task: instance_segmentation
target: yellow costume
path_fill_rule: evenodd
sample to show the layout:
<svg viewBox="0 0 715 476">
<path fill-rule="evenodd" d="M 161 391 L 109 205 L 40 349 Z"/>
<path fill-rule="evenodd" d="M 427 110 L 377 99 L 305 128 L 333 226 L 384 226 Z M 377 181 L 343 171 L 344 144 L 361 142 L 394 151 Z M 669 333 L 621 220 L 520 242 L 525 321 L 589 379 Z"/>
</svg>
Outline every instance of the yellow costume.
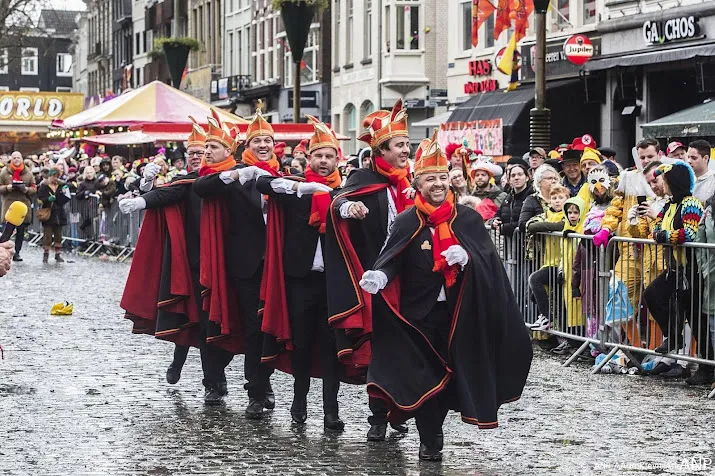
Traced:
<svg viewBox="0 0 715 476">
<path fill-rule="evenodd" d="M 567 320 L 568 327 L 580 327 L 585 325 L 585 317 L 583 314 L 580 300 L 574 298 L 572 294 L 573 266 L 574 260 L 579 243 L 579 240 L 575 238 L 564 238 L 562 241 L 559 266 L 564 275 L 563 294 L 566 306 Z M 583 233 L 583 224 L 585 219 L 587 206 L 585 204 L 579 193 L 579 196 L 567 200 L 564 204 L 564 213 L 566 217 L 566 222 L 564 227 L 564 231 L 571 230 L 577 233 Z M 580 213 L 579 222 L 575 225 L 571 225 L 568 221 L 568 215 L 567 210 L 569 204 L 574 204 L 579 207 Z M 588 187 L 586 183 L 586 190 L 588 193 Z"/>
</svg>

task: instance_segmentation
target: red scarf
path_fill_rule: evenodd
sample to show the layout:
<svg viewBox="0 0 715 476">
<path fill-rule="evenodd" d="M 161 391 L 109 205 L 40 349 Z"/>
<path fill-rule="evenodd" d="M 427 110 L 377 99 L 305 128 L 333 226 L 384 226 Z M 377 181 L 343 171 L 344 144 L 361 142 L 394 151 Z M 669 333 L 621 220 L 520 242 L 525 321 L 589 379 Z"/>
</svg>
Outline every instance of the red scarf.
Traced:
<svg viewBox="0 0 715 476">
<path fill-rule="evenodd" d="M 450 246 L 460 244 L 454 234 L 450 224 L 455 212 L 454 197 L 453 192 L 449 190 L 446 201 L 440 207 L 435 207 L 426 202 L 420 193 L 417 193 L 415 200 L 415 205 L 419 211 L 426 215 L 429 226 L 435 228 L 435 232 L 433 235 L 433 247 L 432 245 L 434 264 L 433 272 L 443 272 L 446 280 L 446 285 L 448 288 L 455 284 L 458 270 L 456 265 L 449 266 L 446 260 L 441 253 L 447 250 Z"/>
<path fill-rule="evenodd" d="M 199 168 L 199 176 L 201 177 L 215 173 L 225 171 L 230 169 L 236 166 L 236 162 L 234 156 L 230 155 L 227 159 L 219 163 L 210 165 L 205 162 L 205 158 L 203 159 Z"/>
<path fill-rule="evenodd" d="M 270 160 L 266 161 L 262 161 L 258 160 L 250 150 L 246 149 L 242 154 L 242 161 L 245 165 L 250 166 L 255 166 L 268 172 L 273 176 L 278 177 L 282 175 L 280 172 L 280 164 L 275 154 L 273 154 Z"/>
<path fill-rule="evenodd" d="M 381 157 L 376 157 L 375 160 L 376 171 L 381 175 L 388 178 L 390 185 L 397 188 L 396 196 L 392 196 L 395 200 L 395 205 L 398 213 L 400 213 L 406 209 L 414 205 L 413 200 L 406 198 L 403 192 L 407 189 L 411 187 L 410 179 L 409 177 L 410 173 L 409 168 L 400 169 L 392 167 Z"/>
<path fill-rule="evenodd" d="M 309 222 L 311 226 L 319 227 L 319 232 L 324 235 L 326 228 L 326 220 L 331 201 L 331 195 L 327 192 L 317 192 L 312 195 L 312 204 Z M 328 177 L 323 177 L 308 167 L 304 174 L 307 182 L 315 182 L 327 185 L 333 189 L 341 185 L 342 177 L 336 168 Z"/>
<path fill-rule="evenodd" d="M 19 167 L 15 168 L 15 167 L 12 163 L 8 166 L 13 173 L 13 177 L 12 178 L 13 182 L 18 182 L 22 181 L 21 177 L 22 173 L 24 170 L 24 163 L 19 166 Z"/>
</svg>

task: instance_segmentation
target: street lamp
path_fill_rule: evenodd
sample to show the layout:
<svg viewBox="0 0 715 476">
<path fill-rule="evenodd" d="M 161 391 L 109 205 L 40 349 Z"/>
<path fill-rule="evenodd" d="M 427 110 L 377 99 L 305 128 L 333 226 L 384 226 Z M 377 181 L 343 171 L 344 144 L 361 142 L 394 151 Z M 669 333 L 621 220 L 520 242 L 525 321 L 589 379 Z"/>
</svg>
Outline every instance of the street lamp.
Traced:
<svg viewBox="0 0 715 476">
<path fill-rule="evenodd" d="M 546 45 L 546 15 L 549 4 L 549 0 L 534 0 L 535 25 L 536 29 L 536 52 L 535 65 L 536 69 L 535 96 L 535 106 L 530 112 L 530 148 L 541 147 L 548 150 L 550 147 L 550 110 L 545 107 L 546 91 L 545 63 Z"/>
</svg>

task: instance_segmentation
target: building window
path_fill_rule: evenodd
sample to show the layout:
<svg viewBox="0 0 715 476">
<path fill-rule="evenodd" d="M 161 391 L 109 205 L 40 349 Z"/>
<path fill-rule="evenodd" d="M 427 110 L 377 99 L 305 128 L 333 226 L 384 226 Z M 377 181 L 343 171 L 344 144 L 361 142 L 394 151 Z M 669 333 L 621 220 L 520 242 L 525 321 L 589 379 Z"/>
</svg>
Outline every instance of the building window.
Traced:
<svg viewBox="0 0 715 476">
<path fill-rule="evenodd" d="M 390 7 L 388 4 L 385 8 L 385 19 L 384 24 L 385 36 L 384 41 L 386 52 L 389 53 L 391 49 L 390 38 L 391 40 L 391 20 Z"/>
<path fill-rule="evenodd" d="M 234 35 L 232 32 L 228 34 L 228 70 L 225 76 L 230 76 L 234 74 Z"/>
<path fill-rule="evenodd" d="M 585 0 L 584 3 L 583 24 L 590 24 L 596 22 L 596 14 L 597 16 L 596 9 L 597 9 L 596 0 Z"/>
<path fill-rule="evenodd" d="M 362 103 L 360 110 L 360 117 L 365 117 L 375 111 L 374 104 L 370 101 L 368 100 Z"/>
<path fill-rule="evenodd" d="M 307 84 L 318 82 L 318 73 L 317 75 L 319 50 L 318 41 L 318 32 L 314 30 L 309 34 L 307 43 L 304 52 L 303 61 L 301 64 L 301 84 Z"/>
<path fill-rule="evenodd" d="M 22 48 L 21 75 L 38 75 L 38 48 Z"/>
<path fill-rule="evenodd" d="M 72 88 L 70 87 L 63 87 L 59 86 L 56 88 L 56 92 L 60 93 L 67 92 L 72 92 Z"/>
<path fill-rule="evenodd" d="M 292 61 L 292 57 L 290 52 L 286 46 L 284 54 L 284 75 L 283 73 L 284 81 L 284 87 L 288 88 L 293 86 L 293 73 L 294 65 Z"/>
<path fill-rule="evenodd" d="M 472 5 L 471 1 L 461 4 L 463 27 L 462 50 L 466 51 L 472 49 Z"/>
<path fill-rule="evenodd" d="M 367 59 L 372 57 L 372 0 L 366 0 L 365 8 L 364 29 L 364 58 Z"/>
<path fill-rule="evenodd" d="M 351 104 L 348 104 L 343 112 L 344 117 L 346 122 L 345 126 L 346 134 L 350 138 L 346 148 L 349 151 L 355 151 L 356 147 L 357 127 L 357 112 L 355 106 Z"/>
<path fill-rule="evenodd" d="M 339 40 L 340 36 L 341 16 L 340 7 L 341 9 L 340 0 L 335 0 L 334 4 L 335 18 L 335 29 L 333 37 L 333 47 L 332 47 L 334 55 L 333 60 L 333 64 L 337 67 L 340 63 L 340 59 L 339 55 L 340 49 L 340 42 Z"/>
<path fill-rule="evenodd" d="M 6 49 L 2 49 L 0 55 L 0 74 L 8 74 L 8 64 L 9 60 L 8 55 L 8 50 Z"/>
<path fill-rule="evenodd" d="M 73 73 L 73 59 L 72 55 L 65 53 L 58 53 L 56 61 L 56 73 L 58 77 L 72 77 Z"/>
<path fill-rule="evenodd" d="M 345 63 L 350 65 L 353 61 L 353 13 L 354 9 L 353 6 L 354 0 L 346 0 L 347 15 L 346 30 L 346 54 Z"/>
<path fill-rule="evenodd" d="M 570 17 L 570 0 L 558 0 L 557 7 L 557 14 L 558 18 L 557 22 L 560 27 L 567 27 L 570 23 L 569 17 Z"/>
<path fill-rule="evenodd" d="M 484 23 L 485 40 L 484 44 L 486 48 L 490 48 L 494 46 L 494 29 L 495 17 L 494 13 L 487 18 Z"/>
<path fill-rule="evenodd" d="M 415 50 L 419 49 L 419 5 L 399 4 L 396 7 L 396 50 Z"/>
</svg>

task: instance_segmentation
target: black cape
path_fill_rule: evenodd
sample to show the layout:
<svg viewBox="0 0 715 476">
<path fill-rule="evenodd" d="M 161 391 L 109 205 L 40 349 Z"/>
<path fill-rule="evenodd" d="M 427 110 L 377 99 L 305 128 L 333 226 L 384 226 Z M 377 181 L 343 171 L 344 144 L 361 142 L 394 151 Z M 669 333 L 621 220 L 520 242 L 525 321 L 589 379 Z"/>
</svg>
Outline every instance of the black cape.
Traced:
<svg viewBox="0 0 715 476">
<path fill-rule="evenodd" d="M 484 428 L 498 427 L 497 414 L 500 405 L 520 398 L 530 368 L 532 353 L 530 339 L 502 263 L 478 213 L 458 204 L 451 228 L 461 246 L 468 252 L 470 259 L 455 287 L 460 286 L 449 338 L 448 361 L 443 361 L 424 335 L 399 313 L 399 274 L 373 300 L 372 358 L 367 375 L 369 395 L 385 400 L 390 410 L 390 422 L 402 422 L 412 417 L 425 401 L 439 394 L 450 384 L 456 394 L 450 407 L 461 413 L 463 421 Z M 386 245 L 373 269 L 380 269 L 402 251 L 426 224 L 426 217 L 414 207 L 397 217 Z"/>
</svg>

